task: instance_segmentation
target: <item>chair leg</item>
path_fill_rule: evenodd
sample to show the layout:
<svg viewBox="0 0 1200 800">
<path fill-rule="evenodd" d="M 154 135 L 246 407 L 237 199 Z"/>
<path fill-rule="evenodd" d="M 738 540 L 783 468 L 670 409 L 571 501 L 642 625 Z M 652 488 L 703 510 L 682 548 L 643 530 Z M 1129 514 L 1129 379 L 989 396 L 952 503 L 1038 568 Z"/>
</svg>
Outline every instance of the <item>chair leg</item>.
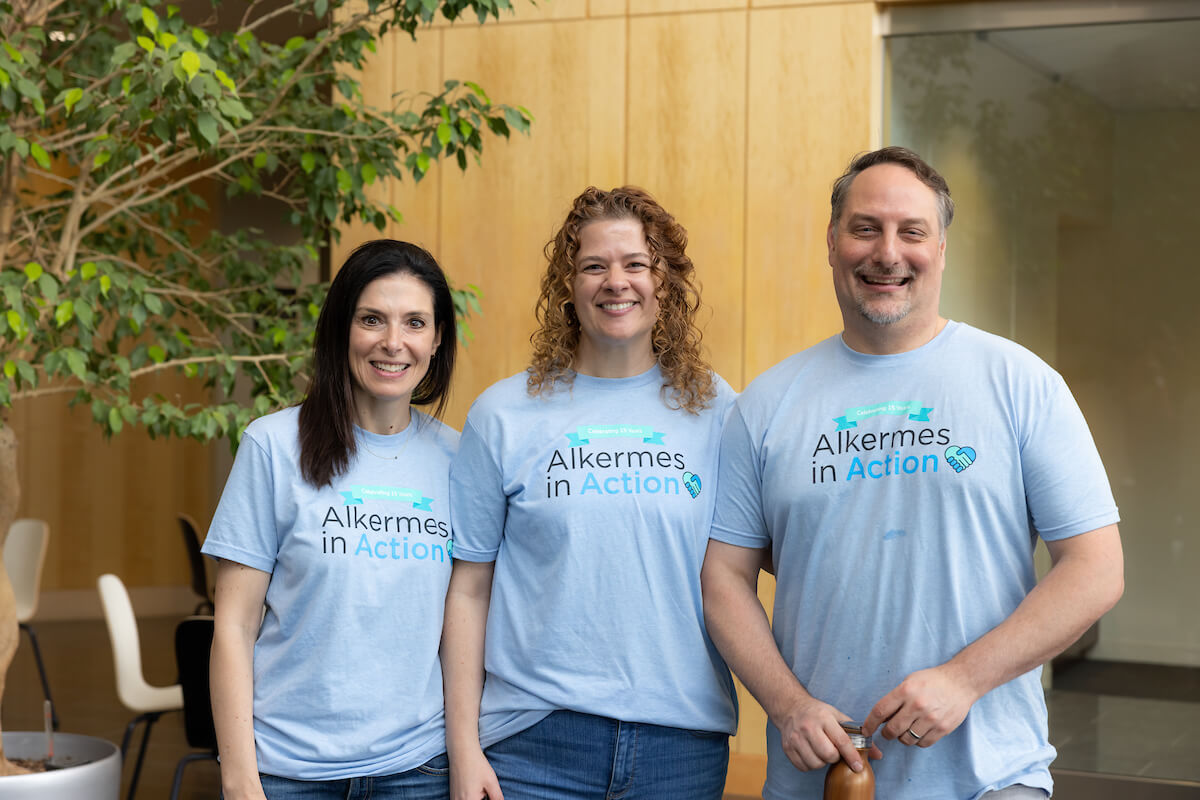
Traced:
<svg viewBox="0 0 1200 800">
<path fill-rule="evenodd" d="M 59 728 L 59 720 L 57 707 L 53 701 L 46 671 L 35 632 L 31 626 L 25 623 L 20 623 L 19 628 L 27 633 L 30 641 L 37 666 L 45 698 L 51 702 L 52 726 L 56 732 Z"/>
<path fill-rule="evenodd" d="M 181 788 L 183 774 L 185 766 L 189 763 L 200 760 L 216 760 L 217 756 L 212 752 L 207 752 L 203 753 L 190 753 L 183 756 L 177 764 L 170 796 L 170 800 L 178 800 L 179 792 Z"/>
<path fill-rule="evenodd" d="M 127 795 L 127 800 L 133 800 L 139 779 L 153 724 L 166 712 L 148 712 L 134 718 L 127 727 L 123 739 L 121 748 L 122 758 L 124 762 L 133 731 L 139 723 L 145 722 L 146 726 L 140 745 L 138 755 L 132 775 Z"/>
</svg>

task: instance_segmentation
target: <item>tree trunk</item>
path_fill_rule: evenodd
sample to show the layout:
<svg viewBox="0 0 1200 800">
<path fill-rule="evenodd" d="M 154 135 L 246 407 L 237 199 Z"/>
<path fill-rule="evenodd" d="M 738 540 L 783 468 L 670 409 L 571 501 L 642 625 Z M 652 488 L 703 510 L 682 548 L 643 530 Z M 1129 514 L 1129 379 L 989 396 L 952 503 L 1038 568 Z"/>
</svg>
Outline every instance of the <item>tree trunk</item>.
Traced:
<svg viewBox="0 0 1200 800">
<path fill-rule="evenodd" d="M 3 697 L 7 672 L 19 643 L 19 631 L 16 615 L 15 599 L 7 571 L 3 563 L 3 545 L 16 514 L 19 500 L 19 477 L 17 471 L 17 440 L 12 428 L 0 418 L 0 702 Z M 0 738 L 0 776 L 25 772 L 4 758 L 3 742 Z"/>
</svg>

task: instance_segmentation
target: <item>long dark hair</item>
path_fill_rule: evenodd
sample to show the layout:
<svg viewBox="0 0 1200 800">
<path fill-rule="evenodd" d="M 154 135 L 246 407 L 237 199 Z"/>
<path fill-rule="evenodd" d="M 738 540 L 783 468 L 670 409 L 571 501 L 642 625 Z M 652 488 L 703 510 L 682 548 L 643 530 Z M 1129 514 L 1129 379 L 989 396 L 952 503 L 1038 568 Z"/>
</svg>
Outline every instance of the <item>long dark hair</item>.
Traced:
<svg viewBox="0 0 1200 800">
<path fill-rule="evenodd" d="M 410 404 L 434 406 L 434 416 L 440 416 L 447 402 L 457 349 L 456 321 L 452 297 L 445 274 L 431 254 L 416 245 L 389 239 L 381 239 L 362 244 L 351 253 L 332 282 L 317 322 L 312 360 L 312 378 L 307 395 L 300 408 L 299 421 L 300 462 L 303 478 L 315 487 L 330 485 L 335 476 L 345 471 L 356 451 L 353 383 L 348 358 L 350 328 L 360 295 L 370 282 L 395 273 L 411 274 L 430 289 L 433 299 L 435 328 L 441 342 L 431 357 L 429 370 L 414 390 Z"/>
</svg>

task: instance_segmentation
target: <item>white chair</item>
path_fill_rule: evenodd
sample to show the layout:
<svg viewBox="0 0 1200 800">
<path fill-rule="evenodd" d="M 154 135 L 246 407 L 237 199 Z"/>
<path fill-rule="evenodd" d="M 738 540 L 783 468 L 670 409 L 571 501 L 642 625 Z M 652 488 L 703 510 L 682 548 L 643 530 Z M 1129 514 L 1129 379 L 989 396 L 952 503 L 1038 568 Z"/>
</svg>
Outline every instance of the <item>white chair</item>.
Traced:
<svg viewBox="0 0 1200 800">
<path fill-rule="evenodd" d="M 15 520 L 10 527 L 4 546 L 4 561 L 12 586 L 16 603 L 16 614 L 20 630 L 25 631 L 29 638 L 37 665 L 45 699 L 51 701 L 53 729 L 57 730 L 59 726 L 57 707 L 53 704 L 51 692 L 36 633 L 29 623 L 36 614 L 45 559 L 48 547 L 49 525 L 43 520 L 26 518 Z"/>
<path fill-rule="evenodd" d="M 127 590 L 120 578 L 109 573 L 98 578 L 98 587 L 112 646 L 118 697 L 127 708 L 137 714 L 126 728 L 121 747 L 122 758 L 125 758 L 133 732 L 139 723 L 145 721 L 146 725 L 126 799 L 133 800 L 152 727 L 163 713 L 182 710 L 184 705 L 183 691 L 179 684 L 163 687 L 149 686 L 143 675 L 138 628 Z"/>
</svg>

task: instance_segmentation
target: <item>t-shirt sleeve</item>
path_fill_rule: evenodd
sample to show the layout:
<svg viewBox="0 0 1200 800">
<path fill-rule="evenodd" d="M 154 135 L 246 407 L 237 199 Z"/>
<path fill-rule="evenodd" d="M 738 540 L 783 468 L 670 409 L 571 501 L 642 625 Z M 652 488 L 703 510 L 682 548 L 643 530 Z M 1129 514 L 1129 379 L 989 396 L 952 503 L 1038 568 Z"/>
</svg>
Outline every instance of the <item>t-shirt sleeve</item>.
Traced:
<svg viewBox="0 0 1200 800">
<path fill-rule="evenodd" d="M 1089 428 L 1065 381 L 1055 372 L 1050 379 L 1045 398 L 1027 417 L 1033 420 L 1026 435 L 1022 437 L 1021 457 L 1027 500 L 1034 527 L 1044 540 L 1063 539 L 1116 523 L 1119 517 L 1107 477 Z"/>
<path fill-rule="evenodd" d="M 258 441 L 248 435 L 243 438 L 202 549 L 207 556 L 233 561 L 269 573 L 273 572 L 279 545 L 279 540 L 274 510 L 274 482 L 270 455 Z"/>
<path fill-rule="evenodd" d="M 468 418 L 459 442 L 458 451 L 452 462 L 450 473 L 451 515 L 454 540 L 454 558 L 466 561 L 487 562 L 495 560 L 503 533 L 507 512 L 507 497 L 503 487 L 502 473 L 485 439 Z"/>
<path fill-rule="evenodd" d="M 735 404 L 724 426 L 720 451 L 715 515 L 710 538 L 730 544 L 751 548 L 765 547 L 770 543 L 762 508 L 762 479 L 758 444 L 748 427 L 740 407 Z"/>
</svg>

